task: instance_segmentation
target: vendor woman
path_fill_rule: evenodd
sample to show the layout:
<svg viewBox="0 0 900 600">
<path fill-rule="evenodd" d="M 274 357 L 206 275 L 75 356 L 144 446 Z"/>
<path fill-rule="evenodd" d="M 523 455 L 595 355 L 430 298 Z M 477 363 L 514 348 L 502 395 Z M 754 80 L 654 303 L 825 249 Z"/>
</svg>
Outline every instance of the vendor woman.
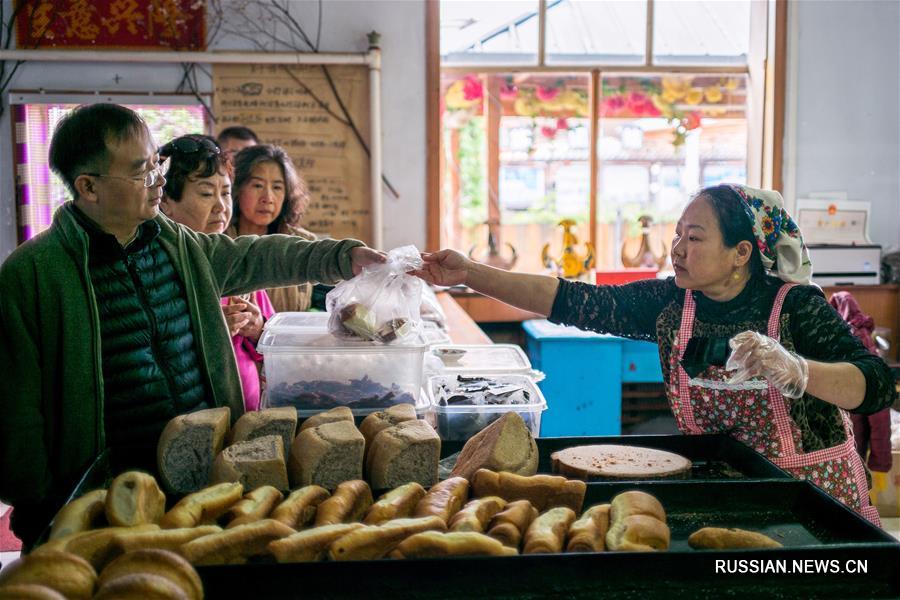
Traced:
<svg viewBox="0 0 900 600">
<path fill-rule="evenodd" d="M 734 185 L 721 185 L 701 190 L 686 207 L 677 224 L 671 253 L 676 276 L 662 280 L 644 280 L 620 286 L 597 286 L 540 275 L 513 273 L 479 264 L 450 249 L 424 255 L 425 265 L 419 276 L 437 285 L 463 285 L 521 308 L 547 316 L 553 322 L 589 330 L 658 343 L 667 397 L 681 432 L 688 434 L 727 432 L 799 479 L 806 479 L 877 524 L 879 515 L 869 501 L 866 471 L 855 447 L 847 411 L 866 414 L 890 406 L 896 394 L 890 369 L 881 359 L 869 353 L 827 302 L 820 288 L 810 285 L 811 265 L 800 233 L 778 193 Z"/>
</svg>

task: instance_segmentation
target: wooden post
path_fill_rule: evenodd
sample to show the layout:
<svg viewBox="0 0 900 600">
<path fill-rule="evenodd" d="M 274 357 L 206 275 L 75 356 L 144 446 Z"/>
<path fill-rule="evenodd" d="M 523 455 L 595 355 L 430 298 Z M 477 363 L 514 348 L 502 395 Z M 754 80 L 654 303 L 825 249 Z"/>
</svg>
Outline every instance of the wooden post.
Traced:
<svg viewBox="0 0 900 600">
<path fill-rule="evenodd" d="M 589 189 L 589 239 L 595 249 L 599 253 L 597 241 L 597 226 L 599 157 L 598 145 L 599 133 L 600 71 L 595 69 L 591 71 L 589 102 L 590 111 L 589 156 L 589 172 L 590 176 Z"/>
<path fill-rule="evenodd" d="M 485 83 L 484 109 L 486 128 L 487 156 L 488 208 L 488 221 L 490 230 L 498 246 L 502 243 L 500 222 L 501 214 L 499 199 L 499 179 L 500 161 L 499 132 L 502 113 L 502 107 L 499 94 L 500 77 L 495 75 L 486 75 L 484 79 Z"/>
<path fill-rule="evenodd" d="M 426 0 L 426 79 L 425 84 L 426 124 L 426 250 L 433 251 L 440 249 L 445 241 L 441 239 L 441 226 L 442 204 L 440 184 L 441 180 L 441 162 L 442 158 L 441 143 L 440 88 L 440 66 L 439 29 L 440 9 L 439 0 Z"/>
</svg>

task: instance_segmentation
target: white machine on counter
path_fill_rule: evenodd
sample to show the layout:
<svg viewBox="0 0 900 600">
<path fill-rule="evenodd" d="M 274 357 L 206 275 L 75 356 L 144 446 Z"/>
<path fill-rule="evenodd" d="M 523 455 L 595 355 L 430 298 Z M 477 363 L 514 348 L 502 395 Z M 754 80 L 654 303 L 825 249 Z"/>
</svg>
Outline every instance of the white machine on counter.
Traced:
<svg viewBox="0 0 900 600">
<path fill-rule="evenodd" d="M 844 193 L 821 194 L 819 198 L 797 199 L 797 222 L 808 248 L 813 268 L 813 282 L 821 286 L 858 285 L 880 285 L 881 246 L 872 243 L 868 237 L 868 225 L 870 213 L 870 202 L 848 201 Z"/>
</svg>

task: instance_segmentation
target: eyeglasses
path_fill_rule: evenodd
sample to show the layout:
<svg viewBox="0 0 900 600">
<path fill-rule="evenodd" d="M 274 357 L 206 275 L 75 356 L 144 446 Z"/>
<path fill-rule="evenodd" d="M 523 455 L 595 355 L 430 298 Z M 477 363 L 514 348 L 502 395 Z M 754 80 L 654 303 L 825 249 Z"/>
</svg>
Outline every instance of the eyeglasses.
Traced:
<svg viewBox="0 0 900 600">
<path fill-rule="evenodd" d="M 159 181 L 164 179 L 165 174 L 168 170 L 170 161 L 167 157 L 155 167 L 142 176 L 136 177 L 117 176 L 108 174 L 94 173 L 83 173 L 83 175 L 115 179 L 137 181 L 142 181 L 144 188 L 151 188 L 158 184 Z"/>
<path fill-rule="evenodd" d="M 163 156 L 170 156 L 175 153 L 186 154 L 192 154 L 203 151 L 207 152 L 214 155 L 219 155 L 221 151 L 220 147 L 213 141 L 204 137 L 182 136 L 166 144 L 160 148 L 159 153 Z"/>
</svg>

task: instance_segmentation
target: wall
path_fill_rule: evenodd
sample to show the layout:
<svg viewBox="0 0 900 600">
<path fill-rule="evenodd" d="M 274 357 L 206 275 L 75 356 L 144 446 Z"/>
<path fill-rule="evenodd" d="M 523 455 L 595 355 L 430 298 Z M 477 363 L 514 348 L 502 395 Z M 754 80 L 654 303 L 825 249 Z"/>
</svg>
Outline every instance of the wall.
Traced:
<svg viewBox="0 0 900 600">
<path fill-rule="evenodd" d="M 788 105 L 785 169 L 789 201 L 813 191 L 847 190 L 850 198 L 872 202 L 872 216 L 869 229 L 871 240 L 886 247 L 900 245 L 900 3 L 893 1 L 857 0 L 849 1 L 791 2 L 787 101 Z"/>
<path fill-rule="evenodd" d="M 384 239 L 386 248 L 412 243 L 424 248 L 425 236 L 425 115 L 424 91 L 425 81 L 424 2 L 400 0 L 324 0 L 320 50 L 324 52 L 364 52 L 367 46 L 366 33 L 374 30 L 381 34 L 382 62 L 382 128 L 384 173 L 399 193 L 399 201 L 384 189 Z M 9 90 L 57 90 L 112 93 L 140 92 L 173 93 L 183 73 L 177 65 L 127 65 L 120 63 L 25 63 L 10 84 Z M 16 247 L 15 195 L 12 168 L 10 120 L 8 109 L 0 123 L 0 262 Z M 311 35 L 315 34 L 318 2 L 304 0 L 291 2 L 293 13 Z M 216 44 L 217 49 L 252 49 L 252 44 L 247 40 L 225 35 Z M 210 79 L 201 76 L 201 91 L 210 91 Z M 10 0 L 3 0 L 6 14 L 10 14 Z"/>
</svg>

